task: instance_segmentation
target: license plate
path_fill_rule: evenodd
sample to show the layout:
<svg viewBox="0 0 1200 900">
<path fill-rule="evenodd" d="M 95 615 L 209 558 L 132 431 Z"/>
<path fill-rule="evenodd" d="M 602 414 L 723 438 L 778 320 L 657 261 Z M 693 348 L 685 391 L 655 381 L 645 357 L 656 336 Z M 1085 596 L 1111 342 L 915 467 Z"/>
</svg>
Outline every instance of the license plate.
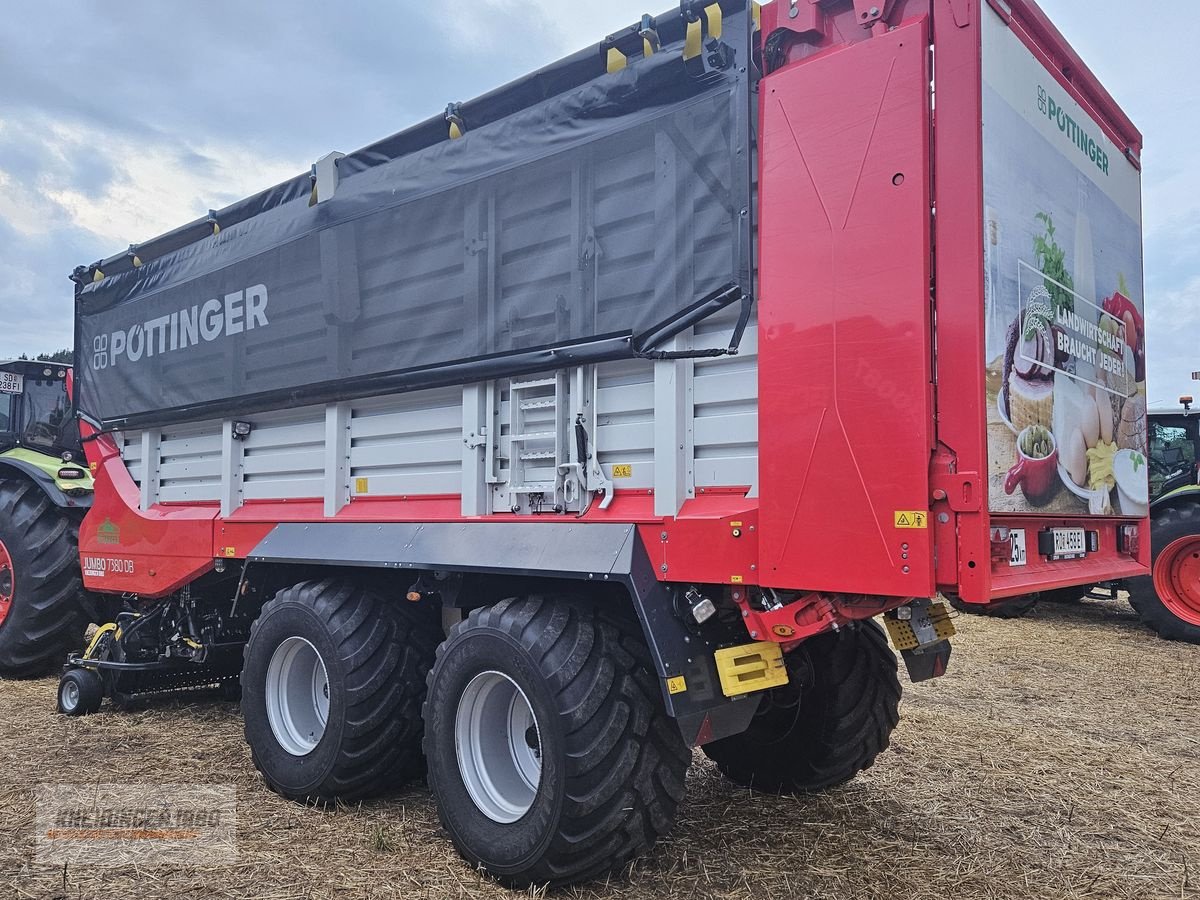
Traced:
<svg viewBox="0 0 1200 900">
<path fill-rule="evenodd" d="M 9 394 L 18 394 L 22 393 L 24 376 L 20 374 L 8 372 L 2 372 L 0 375 L 0 393 Z"/>
<path fill-rule="evenodd" d="M 1086 534 L 1084 529 L 1057 528 L 1052 530 L 1054 551 L 1052 558 L 1057 559 L 1078 558 L 1086 555 Z"/>
<path fill-rule="evenodd" d="M 1009 531 L 1011 547 L 1010 567 L 1018 567 L 1027 565 L 1026 541 L 1026 533 L 1024 529 L 1013 529 Z"/>
</svg>

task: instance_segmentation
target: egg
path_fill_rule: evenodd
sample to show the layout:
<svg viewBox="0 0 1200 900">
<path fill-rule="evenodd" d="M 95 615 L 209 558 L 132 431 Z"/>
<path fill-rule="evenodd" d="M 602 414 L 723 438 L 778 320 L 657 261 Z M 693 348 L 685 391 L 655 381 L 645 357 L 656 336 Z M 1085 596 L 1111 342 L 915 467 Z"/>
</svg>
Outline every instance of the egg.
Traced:
<svg viewBox="0 0 1200 900">
<path fill-rule="evenodd" d="M 1095 447 L 1100 439 L 1102 427 L 1101 421 L 1102 417 L 1097 407 L 1097 399 L 1093 388 L 1086 394 L 1081 410 L 1081 421 L 1080 428 L 1085 446 L 1089 448 Z"/>
<path fill-rule="evenodd" d="M 1087 446 L 1081 428 L 1075 428 L 1069 435 L 1063 448 L 1062 460 L 1072 481 L 1077 485 L 1082 487 L 1087 484 L 1088 474 Z"/>
<path fill-rule="evenodd" d="M 1097 402 L 1099 418 L 1099 435 L 1102 442 L 1107 443 L 1113 443 L 1114 424 L 1112 408 L 1112 403 L 1107 396 L 1102 396 L 1097 397 Z"/>
</svg>

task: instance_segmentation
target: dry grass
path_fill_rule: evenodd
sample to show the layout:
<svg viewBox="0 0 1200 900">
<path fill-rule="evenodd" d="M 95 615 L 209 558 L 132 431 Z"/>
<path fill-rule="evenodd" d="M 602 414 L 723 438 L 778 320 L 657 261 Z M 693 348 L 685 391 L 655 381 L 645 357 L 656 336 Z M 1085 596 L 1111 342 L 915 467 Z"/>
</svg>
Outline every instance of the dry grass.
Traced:
<svg viewBox="0 0 1200 900">
<path fill-rule="evenodd" d="M 907 689 L 902 726 L 877 766 L 848 787 L 817 798 L 792 800 L 756 796 L 729 786 L 699 754 L 689 779 L 689 796 L 671 838 L 627 876 L 558 895 L 573 898 L 931 898 L 1184 898 L 1200 896 L 1200 648 L 1162 642 L 1142 629 L 1123 602 L 1046 609 L 1019 623 L 962 618 L 950 677 Z M 425 789 L 351 809 L 311 809 L 283 801 L 267 791 L 252 770 L 235 706 L 212 701 L 162 704 L 133 713 L 105 712 L 79 721 L 54 715 L 54 680 L 0 684 L 0 897 L 233 898 L 495 898 L 512 896 L 465 867 L 440 831 Z M 147 782 L 191 781 L 234 785 L 238 794 L 239 864 L 224 868 L 102 868 L 62 871 L 33 863 L 33 788 L 37 783 L 123 780 Z"/>
</svg>

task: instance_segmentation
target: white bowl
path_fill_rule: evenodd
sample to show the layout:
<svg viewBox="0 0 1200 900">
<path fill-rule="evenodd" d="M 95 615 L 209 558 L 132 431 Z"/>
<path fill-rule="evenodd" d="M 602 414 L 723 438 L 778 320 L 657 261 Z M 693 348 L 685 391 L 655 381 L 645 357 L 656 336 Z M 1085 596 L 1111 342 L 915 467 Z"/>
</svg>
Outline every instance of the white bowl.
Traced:
<svg viewBox="0 0 1200 900">
<path fill-rule="evenodd" d="M 1148 480 L 1148 465 L 1145 455 L 1137 451 L 1124 449 L 1117 452 L 1113 462 L 1113 471 L 1117 486 L 1122 515 L 1137 517 L 1146 517 L 1149 511 L 1148 498 L 1149 489 Z"/>
</svg>

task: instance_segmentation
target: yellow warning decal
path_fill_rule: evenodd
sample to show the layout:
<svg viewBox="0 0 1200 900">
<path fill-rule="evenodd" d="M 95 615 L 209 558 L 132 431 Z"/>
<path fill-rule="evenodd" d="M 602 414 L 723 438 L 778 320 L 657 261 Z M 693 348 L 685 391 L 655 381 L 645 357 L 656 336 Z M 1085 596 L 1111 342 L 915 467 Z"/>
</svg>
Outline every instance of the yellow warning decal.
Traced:
<svg viewBox="0 0 1200 900">
<path fill-rule="evenodd" d="M 369 482 L 368 478 L 362 477 L 357 477 L 354 482 L 356 494 L 367 494 L 369 491 Z"/>
<path fill-rule="evenodd" d="M 676 676 L 666 680 L 668 692 L 672 695 L 683 693 L 687 691 L 687 686 L 685 676 Z"/>
<path fill-rule="evenodd" d="M 744 522 L 740 521 L 732 521 L 729 523 L 731 528 L 739 528 L 743 527 Z"/>
<path fill-rule="evenodd" d="M 236 551 L 235 547 L 230 546 L 221 548 L 221 556 L 228 558 L 234 558 L 236 555 Z"/>
<path fill-rule="evenodd" d="M 896 511 L 894 514 L 894 521 L 896 529 L 928 529 L 928 513 L 924 511 Z"/>
<path fill-rule="evenodd" d="M 633 477 L 633 466 L 630 464 L 619 464 L 612 467 L 612 478 L 617 479 L 627 479 Z"/>
<path fill-rule="evenodd" d="M 744 576 L 740 575 L 731 575 L 730 578 L 731 583 L 736 584 L 740 584 L 744 582 Z"/>
</svg>

